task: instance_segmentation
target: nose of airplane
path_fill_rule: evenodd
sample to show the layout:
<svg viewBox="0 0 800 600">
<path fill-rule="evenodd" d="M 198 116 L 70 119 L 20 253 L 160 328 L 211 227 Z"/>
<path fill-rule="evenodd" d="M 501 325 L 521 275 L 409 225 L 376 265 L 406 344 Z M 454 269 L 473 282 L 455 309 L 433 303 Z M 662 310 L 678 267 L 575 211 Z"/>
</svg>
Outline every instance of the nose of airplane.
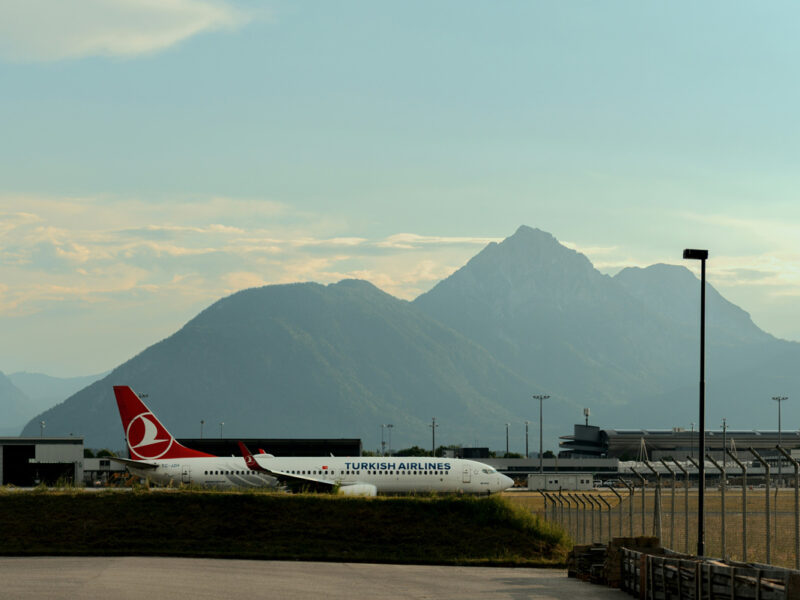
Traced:
<svg viewBox="0 0 800 600">
<path fill-rule="evenodd" d="M 514 486 L 514 480 L 506 475 L 500 474 L 499 481 L 499 490 L 501 491 Z"/>
</svg>

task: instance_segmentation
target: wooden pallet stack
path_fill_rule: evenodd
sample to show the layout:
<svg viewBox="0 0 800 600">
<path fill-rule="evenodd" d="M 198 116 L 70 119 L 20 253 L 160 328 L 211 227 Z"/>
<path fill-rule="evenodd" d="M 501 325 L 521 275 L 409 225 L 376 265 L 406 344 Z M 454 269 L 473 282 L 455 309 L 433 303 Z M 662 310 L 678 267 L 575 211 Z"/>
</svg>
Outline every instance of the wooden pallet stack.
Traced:
<svg viewBox="0 0 800 600">
<path fill-rule="evenodd" d="M 567 560 L 568 572 L 568 576 L 595 583 L 604 583 L 604 571 L 607 552 L 607 547 L 602 544 L 574 546 Z"/>
<path fill-rule="evenodd" d="M 626 537 L 614 538 L 609 545 L 606 560 L 604 566 L 604 579 L 606 584 L 610 587 L 619 588 L 621 584 L 623 575 L 622 571 L 623 565 L 622 548 L 626 548 L 640 552 L 653 555 L 663 555 L 665 549 L 661 548 L 659 538 L 655 537 L 640 536 L 638 537 Z"/>
</svg>

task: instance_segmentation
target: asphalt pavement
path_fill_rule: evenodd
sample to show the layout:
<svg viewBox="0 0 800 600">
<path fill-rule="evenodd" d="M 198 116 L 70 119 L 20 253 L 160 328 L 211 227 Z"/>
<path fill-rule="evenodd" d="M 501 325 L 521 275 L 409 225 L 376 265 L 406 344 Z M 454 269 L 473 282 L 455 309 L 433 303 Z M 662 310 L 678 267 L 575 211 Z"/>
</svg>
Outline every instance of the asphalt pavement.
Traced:
<svg viewBox="0 0 800 600">
<path fill-rule="evenodd" d="M 622 600 L 629 597 L 621 592 L 567 578 L 565 570 L 549 569 L 427 566 L 339 563 L 136 557 L 1 557 L 0 562 L 0 599 L 75 600 L 109 598 L 113 600 L 182 599 L 252 598 L 350 600 L 357 598 L 380 600 L 403 598 L 415 599 L 458 600 L 536 599 L 549 600 L 601 599 Z"/>
</svg>

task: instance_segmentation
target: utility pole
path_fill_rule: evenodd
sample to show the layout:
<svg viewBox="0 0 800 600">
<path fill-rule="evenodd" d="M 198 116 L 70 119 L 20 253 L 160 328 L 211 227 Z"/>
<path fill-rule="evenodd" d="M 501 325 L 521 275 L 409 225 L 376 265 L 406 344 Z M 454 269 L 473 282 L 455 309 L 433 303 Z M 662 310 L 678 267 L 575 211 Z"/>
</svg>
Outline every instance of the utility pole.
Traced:
<svg viewBox="0 0 800 600">
<path fill-rule="evenodd" d="M 542 406 L 543 400 L 551 398 L 550 396 L 541 394 L 542 395 L 532 395 L 533 399 L 538 399 L 540 404 L 540 417 L 539 421 L 540 425 L 539 448 L 539 470 L 540 474 L 543 474 L 543 427 L 542 414 L 543 416 Z"/>
<path fill-rule="evenodd" d="M 525 458 L 528 459 L 529 457 L 528 431 L 529 425 L 529 421 L 527 420 L 523 423 L 525 423 Z"/>
<path fill-rule="evenodd" d="M 506 448 L 505 457 L 508 458 L 509 450 L 509 431 L 510 423 L 505 423 L 506 429 Z"/>
<path fill-rule="evenodd" d="M 200 439 L 204 438 L 203 437 L 203 433 L 204 421 L 202 418 L 200 421 Z"/>
<path fill-rule="evenodd" d="M 435 441 L 435 430 L 438 426 L 438 424 L 436 424 L 436 418 L 432 416 L 432 422 L 429 426 L 432 430 L 432 456 L 435 456 L 435 448 L 436 450 Z"/>
<path fill-rule="evenodd" d="M 219 424 L 220 428 L 220 438 L 224 437 L 223 436 L 223 430 L 224 422 L 220 422 Z"/>
</svg>

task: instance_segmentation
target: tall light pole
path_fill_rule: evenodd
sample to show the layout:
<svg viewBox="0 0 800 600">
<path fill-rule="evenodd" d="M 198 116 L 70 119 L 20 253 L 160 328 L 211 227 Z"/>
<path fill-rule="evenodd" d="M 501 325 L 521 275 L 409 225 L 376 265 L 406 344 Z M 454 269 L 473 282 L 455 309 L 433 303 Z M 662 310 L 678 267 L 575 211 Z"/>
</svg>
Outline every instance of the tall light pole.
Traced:
<svg viewBox="0 0 800 600">
<path fill-rule="evenodd" d="M 543 416 L 542 406 L 543 400 L 551 398 L 549 395 L 532 395 L 533 399 L 538 399 L 540 404 L 540 417 L 539 421 L 540 425 L 539 448 L 539 470 L 540 474 L 543 474 L 543 443 L 542 439 L 543 433 L 543 427 L 542 414 Z"/>
<path fill-rule="evenodd" d="M 429 426 L 432 430 L 432 456 L 435 456 L 435 431 L 438 426 L 438 424 L 436 424 L 436 417 L 432 417 L 432 422 Z"/>
<path fill-rule="evenodd" d="M 529 421 L 527 420 L 523 423 L 525 423 L 525 458 L 528 459 L 529 457 L 529 446 L 528 442 L 529 438 L 528 435 L 529 425 Z"/>
<path fill-rule="evenodd" d="M 509 450 L 509 431 L 510 423 L 506 423 L 505 425 L 506 429 L 506 448 L 505 457 L 508 458 Z"/>
<path fill-rule="evenodd" d="M 219 424 L 220 428 L 220 438 L 224 437 L 223 436 L 223 430 L 224 422 L 220 422 Z"/>
<path fill-rule="evenodd" d="M 387 428 L 389 429 L 389 436 L 391 433 L 391 428 L 394 426 L 391 424 L 381 424 L 381 452 L 382 456 L 386 456 L 386 444 L 384 440 L 384 429 Z M 391 442 L 389 445 L 391 452 Z"/>
<path fill-rule="evenodd" d="M 203 433 L 204 421 L 202 418 L 200 421 L 200 439 L 204 438 L 203 437 Z"/>
<path fill-rule="evenodd" d="M 697 556 L 704 556 L 704 495 L 705 487 L 704 474 L 705 452 L 705 382 L 704 377 L 705 355 L 705 307 L 706 285 L 706 262 L 709 253 L 707 249 L 684 249 L 683 254 L 683 259 L 701 260 L 701 291 L 700 314 L 700 371 L 699 394 L 699 464 L 698 519 Z"/>
<path fill-rule="evenodd" d="M 781 403 L 789 398 L 786 396 L 774 396 L 772 400 L 778 402 L 778 430 L 779 436 L 778 445 L 781 446 L 782 439 L 781 422 Z M 778 486 L 782 486 L 782 458 L 779 454 L 778 461 Z"/>
<path fill-rule="evenodd" d="M 726 418 L 723 418 L 722 421 L 723 441 L 722 446 L 722 451 L 723 471 L 725 475 L 727 473 L 726 468 L 726 459 L 727 455 L 726 450 L 726 439 L 727 425 Z M 723 481 L 722 485 L 725 487 L 727 482 Z"/>
<path fill-rule="evenodd" d="M 43 438 L 43 431 L 46 425 L 44 420 L 43 420 L 41 421 L 40 422 L 40 438 Z"/>
</svg>

